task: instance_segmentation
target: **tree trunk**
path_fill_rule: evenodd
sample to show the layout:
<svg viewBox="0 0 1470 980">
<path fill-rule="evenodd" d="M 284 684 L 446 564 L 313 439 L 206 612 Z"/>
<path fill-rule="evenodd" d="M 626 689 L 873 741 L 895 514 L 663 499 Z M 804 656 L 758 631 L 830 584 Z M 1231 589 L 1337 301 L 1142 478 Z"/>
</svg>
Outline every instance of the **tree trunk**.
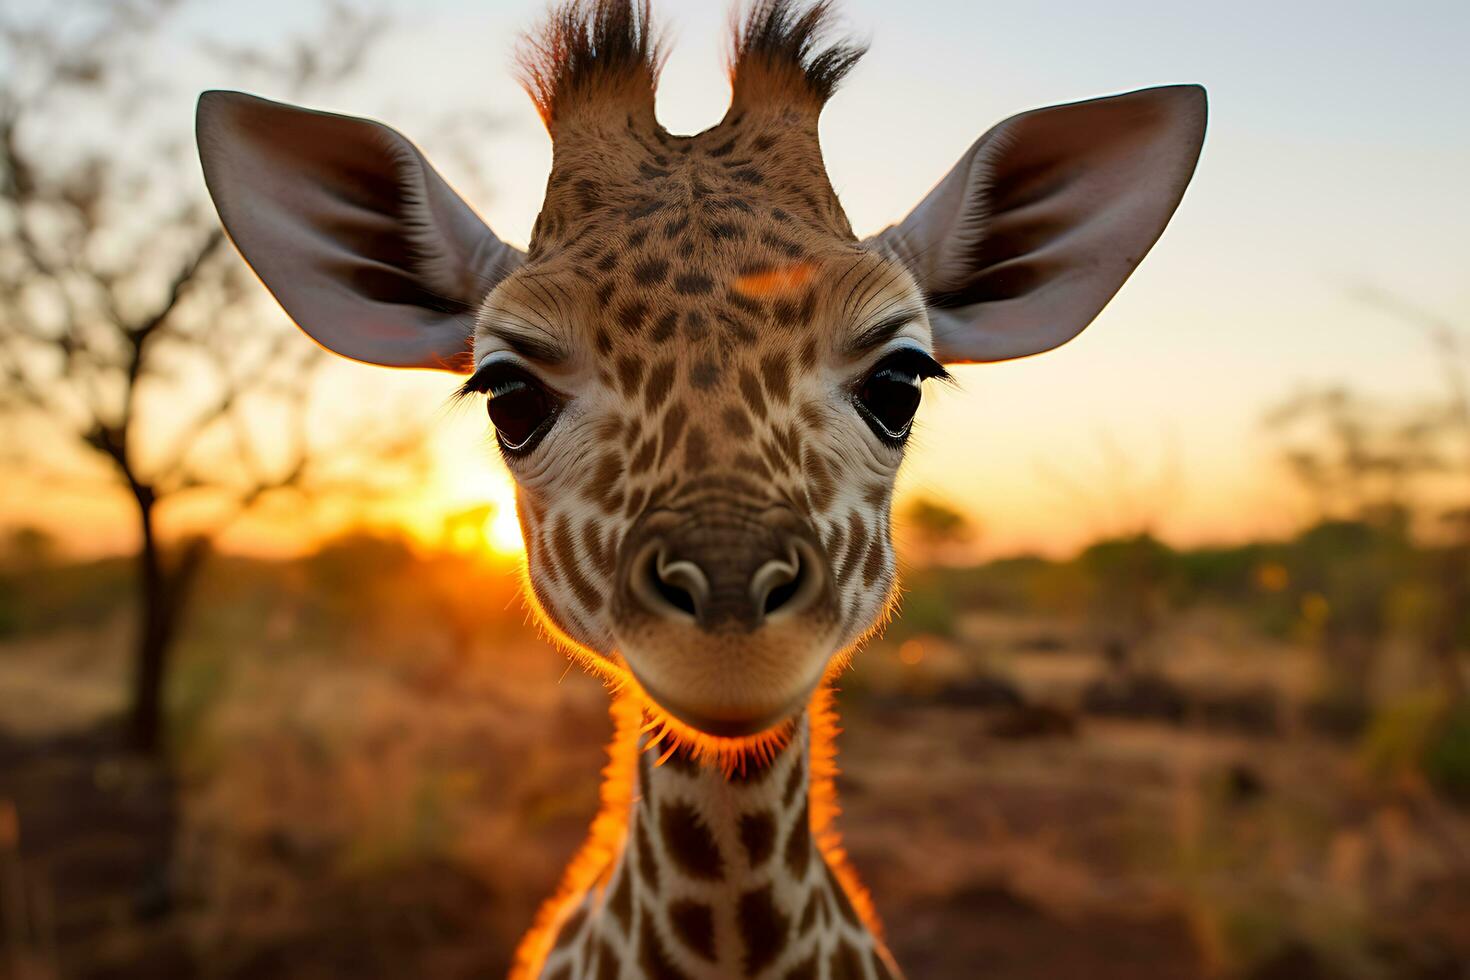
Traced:
<svg viewBox="0 0 1470 980">
<path fill-rule="evenodd" d="M 138 630 L 134 645 L 133 683 L 128 734 L 132 749 L 150 755 L 157 754 L 162 748 L 163 689 L 173 628 L 167 584 L 168 580 L 156 537 L 153 518 L 154 504 L 150 493 L 138 494 L 141 541 L 139 550 L 138 601 Z"/>
<path fill-rule="evenodd" d="M 155 499 L 147 487 L 137 487 L 134 494 L 139 506 L 140 534 L 138 589 L 138 628 L 134 649 L 132 696 L 128 729 L 129 746 L 140 753 L 157 756 L 165 747 L 165 697 L 170 654 L 193 585 L 209 549 L 208 539 L 200 537 L 183 544 L 174 562 L 167 562 L 159 545 L 154 524 Z"/>
</svg>

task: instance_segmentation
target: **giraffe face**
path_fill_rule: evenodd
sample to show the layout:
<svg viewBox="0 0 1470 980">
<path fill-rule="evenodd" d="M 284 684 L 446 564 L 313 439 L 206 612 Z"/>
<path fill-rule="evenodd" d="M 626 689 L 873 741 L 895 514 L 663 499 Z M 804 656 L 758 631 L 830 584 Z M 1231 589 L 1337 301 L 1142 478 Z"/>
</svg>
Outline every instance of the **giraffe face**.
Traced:
<svg viewBox="0 0 1470 980">
<path fill-rule="evenodd" d="M 731 108 L 722 123 L 694 137 L 672 137 L 654 119 L 654 93 L 663 47 L 649 29 L 648 0 L 561 0 L 524 52 L 523 76 L 553 138 L 553 168 L 528 252 L 503 244 L 405 137 L 379 124 L 217 91 L 201 95 L 196 126 L 206 183 L 232 240 L 295 321 L 328 349 L 368 363 L 472 371 L 466 391 L 483 392 L 517 490 L 532 591 L 547 620 L 593 664 L 634 679 L 671 715 L 707 734 L 756 734 L 797 710 L 834 659 L 880 619 L 895 585 L 888 506 L 922 380 L 944 374 L 940 365 L 1024 358 L 1068 342 L 1096 316 L 1159 237 L 1185 191 L 1203 142 L 1207 104 L 1199 86 L 1169 86 L 1025 112 L 990 129 L 902 222 L 858 243 L 827 179 L 817 137 L 820 110 L 863 47 L 829 39 L 830 3 L 753 0 L 730 46 Z"/>
<path fill-rule="evenodd" d="M 746 735 L 775 725 L 803 706 L 833 658 L 871 628 L 884 611 L 896 577 L 888 524 L 892 491 L 922 381 L 944 372 L 933 357 L 923 295 L 901 264 L 854 240 L 810 141 L 782 137 L 778 116 L 728 122 L 697 137 L 679 138 L 630 122 L 617 140 L 604 136 L 593 153 L 559 152 L 527 262 L 490 294 L 478 314 L 470 391 L 485 391 L 503 457 L 516 482 L 532 593 L 557 630 L 598 661 L 631 673 L 652 700 L 680 721 L 713 735 Z"/>
</svg>

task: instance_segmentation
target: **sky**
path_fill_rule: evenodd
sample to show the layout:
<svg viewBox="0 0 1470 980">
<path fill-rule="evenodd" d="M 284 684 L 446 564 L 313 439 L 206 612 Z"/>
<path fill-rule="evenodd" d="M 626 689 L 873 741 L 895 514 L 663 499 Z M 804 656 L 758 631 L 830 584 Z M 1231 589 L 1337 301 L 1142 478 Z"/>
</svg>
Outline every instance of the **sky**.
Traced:
<svg viewBox="0 0 1470 980">
<path fill-rule="evenodd" d="M 1131 280 L 1085 333 L 1058 351 L 1019 362 L 960 368 L 956 390 L 930 389 L 900 487 L 957 505 L 976 516 L 984 553 L 1061 550 L 1145 520 L 1173 541 L 1188 543 L 1284 532 L 1302 515 L 1302 504 L 1274 465 L 1262 413 L 1304 385 L 1341 381 L 1395 400 L 1430 391 L 1437 371 L 1428 345 L 1416 330 L 1362 303 L 1355 292 L 1375 287 L 1469 327 L 1470 120 L 1470 3 L 1242 2 L 1224 5 L 1074 0 L 1020 4 L 906 0 L 848 0 L 840 6 L 847 24 L 873 47 L 823 114 L 822 133 L 828 171 L 857 232 L 864 236 L 902 218 L 982 132 L 1017 111 L 1152 85 L 1196 81 L 1210 93 L 1210 127 L 1198 171 L 1168 230 Z M 513 42 L 546 8 L 540 0 L 418 0 L 384 5 L 395 25 L 360 78 L 317 101 L 317 107 L 383 119 L 434 152 L 433 134 L 443 118 L 469 110 L 494 122 L 474 148 L 481 183 L 459 159 L 435 159 L 447 177 L 478 189 L 467 196 L 502 238 L 524 245 L 537 212 L 550 162 L 550 139 L 509 71 Z M 721 62 L 728 8 L 703 0 L 664 0 L 654 8 L 675 42 L 657 99 L 660 119 L 673 132 L 695 132 L 718 121 L 729 97 Z M 435 438 L 445 462 L 419 509 L 504 497 L 505 481 L 476 414 L 446 418 Z M 267 46 L 314 23 L 315 7 L 295 0 L 190 7 L 175 40 L 204 36 Z M 417 371 L 392 375 L 344 364 L 336 383 L 442 401 L 454 381 Z M 187 127 L 197 90 L 246 84 L 197 59 L 176 56 L 177 111 Z M 281 97 L 252 79 L 258 94 Z"/>
</svg>

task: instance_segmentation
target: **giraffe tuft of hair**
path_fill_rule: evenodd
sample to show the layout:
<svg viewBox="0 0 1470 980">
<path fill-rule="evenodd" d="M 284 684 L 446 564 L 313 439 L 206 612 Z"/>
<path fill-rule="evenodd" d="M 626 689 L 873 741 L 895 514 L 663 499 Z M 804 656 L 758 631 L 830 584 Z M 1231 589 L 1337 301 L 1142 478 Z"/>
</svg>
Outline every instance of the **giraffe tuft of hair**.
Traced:
<svg viewBox="0 0 1470 980">
<path fill-rule="evenodd" d="M 523 35 L 516 53 L 517 76 L 549 129 L 579 109 L 603 105 L 610 101 L 625 100 L 652 109 L 654 93 L 667 50 L 652 23 L 649 0 L 564 0 L 554 5 L 540 27 Z"/>
<path fill-rule="evenodd" d="M 742 104 L 772 97 L 774 90 L 783 90 L 787 94 L 805 98 L 820 108 L 833 94 L 842 80 L 868 51 L 867 43 L 850 38 L 836 36 L 836 15 L 833 0 L 819 0 L 810 3 L 799 0 L 757 0 L 734 22 L 729 67 L 735 103 Z"/>
</svg>

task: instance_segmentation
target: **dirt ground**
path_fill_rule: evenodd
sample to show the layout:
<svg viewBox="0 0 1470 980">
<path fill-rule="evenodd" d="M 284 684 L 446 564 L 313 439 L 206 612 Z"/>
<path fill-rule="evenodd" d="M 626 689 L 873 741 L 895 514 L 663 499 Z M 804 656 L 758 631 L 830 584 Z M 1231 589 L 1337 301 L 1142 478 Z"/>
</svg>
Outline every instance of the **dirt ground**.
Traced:
<svg viewBox="0 0 1470 980">
<path fill-rule="evenodd" d="M 168 772 L 119 754 L 96 683 L 112 662 L 82 633 L 46 639 L 46 650 L 0 647 L 0 683 L 26 697 L 6 704 L 0 741 L 0 866 L 6 975 L 22 980 L 59 977 L 477 977 L 502 975 L 515 942 L 572 851 L 593 809 L 607 725 L 604 691 L 531 640 L 506 645 L 455 674 L 390 660 L 252 650 L 222 666 L 197 650 L 180 666 L 185 743 Z M 1049 645 L 1006 659 L 1007 682 L 977 683 L 992 648 L 977 639 L 967 653 L 932 644 L 917 667 L 880 643 L 842 691 L 842 823 L 849 849 L 875 899 L 897 958 L 912 978 L 1042 978 L 1345 977 L 1462 978 L 1470 975 L 1470 835 L 1465 817 L 1412 788 L 1365 783 L 1344 746 L 1290 728 L 1263 734 L 1179 722 L 1096 716 L 1076 709 L 1077 680 L 1089 672 Z"/>
</svg>

